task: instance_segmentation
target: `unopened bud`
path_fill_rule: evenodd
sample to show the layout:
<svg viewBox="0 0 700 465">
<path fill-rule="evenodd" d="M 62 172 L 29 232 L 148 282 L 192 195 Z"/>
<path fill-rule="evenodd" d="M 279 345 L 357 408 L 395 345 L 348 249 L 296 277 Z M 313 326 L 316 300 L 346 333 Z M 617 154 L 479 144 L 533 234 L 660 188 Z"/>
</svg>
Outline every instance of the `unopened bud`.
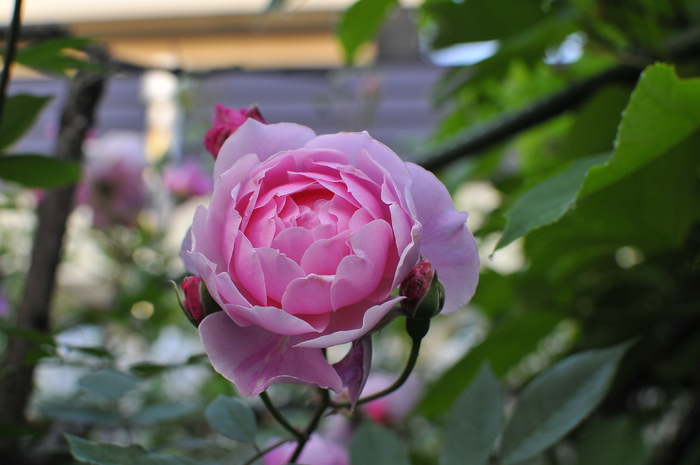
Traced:
<svg viewBox="0 0 700 465">
<path fill-rule="evenodd" d="M 202 320 L 208 315 L 221 310 L 220 306 L 216 303 L 210 295 L 203 281 L 199 277 L 191 276 L 184 279 L 181 285 L 185 297 L 182 303 L 183 308 L 187 317 L 194 326 L 198 327 Z"/>
<path fill-rule="evenodd" d="M 444 305 L 445 299 L 445 293 L 444 288 L 438 279 L 436 271 L 427 259 L 421 258 L 420 262 L 415 266 L 401 284 L 399 289 L 400 295 L 407 297 L 401 303 L 402 310 L 408 318 L 422 320 L 428 320 L 439 314 Z"/>
<path fill-rule="evenodd" d="M 200 285 L 201 279 L 195 276 L 191 276 L 184 279 L 181 285 L 181 287 L 184 292 L 183 308 L 187 317 L 194 326 L 198 327 L 199 323 L 203 320 L 206 314 L 200 293 Z"/>
</svg>

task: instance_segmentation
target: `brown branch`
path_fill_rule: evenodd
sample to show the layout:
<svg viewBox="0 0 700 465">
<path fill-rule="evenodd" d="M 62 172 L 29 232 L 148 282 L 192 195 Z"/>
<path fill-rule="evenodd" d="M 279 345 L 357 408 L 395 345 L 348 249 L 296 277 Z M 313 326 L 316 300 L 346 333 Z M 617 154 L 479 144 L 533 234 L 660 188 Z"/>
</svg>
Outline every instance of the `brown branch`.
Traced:
<svg viewBox="0 0 700 465">
<path fill-rule="evenodd" d="M 49 329 L 49 317 L 56 272 L 60 259 L 67 218 L 72 209 L 75 186 L 68 186 L 47 191 L 38 211 L 38 222 L 33 243 L 32 254 L 22 297 L 18 307 L 16 327 L 44 332 Z M 59 133 L 55 149 L 56 158 L 79 163 L 82 159 L 82 144 L 85 134 L 92 125 L 96 106 L 102 92 L 105 76 L 92 71 L 79 71 L 72 80 L 62 113 Z M 25 363 L 26 355 L 36 346 L 27 339 L 15 336 L 9 339 L 3 362 L 4 375 L 0 382 L 0 422 L 9 425 L 21 425 L 25 423 L 24 412 L 32 391 L 34 365 Z M 16 444 L 6 439 L 0 442 L 0 457 L 14 457 L 8 463 L 22 463 Z M 103 58 L 106 54 L 100 50 L 94 54 Z M 105 61 L 99 57 L 96 61 Z"/>
<path fill-rule="evenodd" d="M 16 52 L 17 44 L 21 30 L 21 12 L 22 0 L 15 0 L 15 4 L 7 41 L 2 72 L 0 75 L 0 127 L 4 112 L 4 105 L 6 97 L 7 86 L 10 78 L 10 73 Z"/>
<path fill-rule="evenodd" d="M 460 158 L 477 154 L 495 145 L 504 141 L 520 132 L 533 127 L 577 106 L 590 96 L 593 92 L 604 85 L 613 83 L 634 84 L 642 69 L 625 65 L 618 65 L 588 79 L 575 83 L 563 91 L 535 103 L 518 112 L 504 116 L 468 131 L 457 139 L 449 142 L 444 146 L 436 151 L 427 159 L 418 163 L 428 170 L 437 170 Z"/>
</svg>

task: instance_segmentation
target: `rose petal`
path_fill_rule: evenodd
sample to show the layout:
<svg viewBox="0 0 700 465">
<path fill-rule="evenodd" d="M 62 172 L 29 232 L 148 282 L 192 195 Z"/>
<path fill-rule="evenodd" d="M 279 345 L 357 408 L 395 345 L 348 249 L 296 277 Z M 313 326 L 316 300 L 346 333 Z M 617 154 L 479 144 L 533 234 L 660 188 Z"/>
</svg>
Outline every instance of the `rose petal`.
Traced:
<svg viewBox="0 0 700 465">
<path fill-rule="evenodd" d="M 236 237 L 235 250 L 233 260 L 236 277 L 242 286 L 257 300 L 256 304 L 267 305 L 267 294 L 265 284 L 265 280 L 259 259 L 249 240 L 244 235 L 240 234 Z"/>
<path fill-rule="evenodd" d="M 351 409 L 354 409 L 361 392 L 362 392 L 369 374 L 372 356 L 372 342 L 371 335 L 366 335 L 353 343 L 352 347 L 346 356 L 342 360 L 332 365 L 343 381 L 343 385 L 348 389 L 348 393 L 351 404 Z"/>
<path fill-rule="evenodd" d="M 317 314 L 331 313 L 333 310 L 330 297 L 331 291 L 332 276 L 323 276 L 315 274 L 310 274 L 303 278 L 296 279 L 290 283 L 285 292 L 282 299 L 282 308 L 287 312 L 293 315 L 300 314 Z"/>
<path fill-rule="evenodd" d="M 278 250 L 297 263 L 301 263 L 303 255 L 310 245 L 314 242 L 314 238 L 312 232 L 302 227 L 291 227 L 282 231 L 273 239 L 271 247 Z"/>
<path fill-rule="evenodd" d="M 327 327 L 319 334 L 307 334 L 300 337 L 300 342 L 296 343 L 298 347 L 314 347 L 325 348 L 354 341 L 373 330 L 381 322 L 384 326 L 397 317 L 401 315 L 400 310 L 394 314 L 391 313 L 394 306 L 405 298 L 401 296 L 393 296 L 384 302 L 373 306 L 370 302 L 364 301 L 338 310 L 333 314 Z"/>
<path fill-rule="evenodd" d="M 310 128 L 292 123 L 264 124 L 249 118 L 245 123 L 238 128 L 224 143 L 219 152 L 214 168 L 214 179 L 218 178 L 222 173 L 232 167 L 238 160 L 251 153 L 255 153 L 261 162 L 281 151 L 300 148 L 316 135 Z"/>
<path fill-rule="evenodd" d="M 242 395 L 251 397 L 259 394 L 273 384 L 283 383 L 311 385 L 332 389 L 338 393 L 342 387 L 342 381 L 336 372 L 326 360 L 321 350 L 295 347 L 296 338 L 288 336 L 281 336 L 254 326 L 243 328 L 237 325 L 223 312 L 217 312 L 204 319 L 199 327 L 200 336 L 205 350 L 215 370 L 234 383 Z"/>
<path fill-rule="evenodd" d="M 332 238 L 316 240 L 306 251 L 303 256 L 301 262 L 301 267 L 306 274 L 335 275 L 337 269 L 342 259 L 352 252 L 348 244 L 347 233 L 342 233 Z"/>
<path fill-rule="evenodd" d="M 363 150 L 371 154 L 374 161 L 385 168 L 392 176 L 395 180 L 406 186 L 409 182 L 409 175 L 403 162 L 393 151 L 383 144 L 373 138 L 366 132 L 361 133 L 343 133 L 318 136 L 308 141 L 305 145 L 306 148 L 332 148 L 346 153 L 349 157 L 349 163 L 369 175 L 373 175 L 373 170 L 367 166 L 367 159 L 360 156 Z M 381 179 L 374 182 L 380 183 Z"/>
<path fill-rule="evenodd" d="M 307 275 L 297 263 L 275 249 L 269 248 L 258 248 L 256 251 L 259 259 L 265 281 L 267 295 L 275 301 L 281 303 L 283 295 L 290 283 L 295 279 L 302 278 Z"/>
<path fill-rule="evenodd" d="M 361 227 L 358 231 L 350 240 L 354 255 L 350 255 L 343 258 L 338 267 L 331 289 L 331 299 L 334 309 L 338 309 L 362 300 L 373 292 L 379 283 L 383 276 L 390 244 L 393 240 L 392 230 L 388 223 L 382 220 L 375 220 Z"/>
<path fill-rule="evenodd" d="M 326 314 L 317 315 L 313 315 L 313 318 L 306 318 L 306 314 L 299 317 L 290 314 L 281 308 L 270 306 L 243 306 L 228 304 L 224 306 L 224 310 L 231 318 L 235 323 L 241 326 L 255 325 L 274 333 L 282 335 L 299 335 L 320 333 L 326 329 L 330 321 L 330 315 Z M 243 322 L 239 324 L 239 320 Z"/>
<path fill-rule="evenodd" d="M 474 294 L 478 280 L 479 270 L 479 258 L 474 238 L 465 223 L 467 215 L 465 212 L 456 212 L 449 193 L 443 184 L 430 172 L 412 163 L 407 163 L 412 179 L 411 191 L 417 214 L 417 219 L 423 226 L 420 253 L 429 260 L 438 273 L 439 278 L 445 289 L 445 304 L 442 313 L 454 313 L 468 303 Z"/>
</svg>

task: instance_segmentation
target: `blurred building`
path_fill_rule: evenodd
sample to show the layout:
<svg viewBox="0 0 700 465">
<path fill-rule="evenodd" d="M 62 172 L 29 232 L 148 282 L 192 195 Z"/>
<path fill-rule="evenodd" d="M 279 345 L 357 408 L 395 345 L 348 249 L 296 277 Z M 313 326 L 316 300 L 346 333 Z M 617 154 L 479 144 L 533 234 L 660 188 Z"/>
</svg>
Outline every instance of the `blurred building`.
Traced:
<svg viewBox="0 0 700 465">
<path fill-rule="evenodd" d="M 367 129 L 376 138 L 409 157 L 412 149 L 430 132 L 435 121 L 435 114 L 429 103 L 429 91 L 441 71 L 421 58 L 412 9 L 398 9 L 385 25 L 377 40 L 360 51 L 358 68 L 344 70 L 342 50 L 334 34 L 334 28 L 340 14 L 353 0 L 289 0 L 281 7 L 268 12 L 269 0 L 199 0 L 195 2 L 179 2 L 172 0 L 128 0 L 96 2 L 85 0 L 24 0 L 24 24 L 35 31 L 49 26 L 67 31 L 70 35 L 91 37 L 104 43 L 116 60 L 136 66 L 113 77 L 101 105 L 98 120 L 98 132 L 110 129 L 146 130 L 154 123 L 148 116 L 154 97 L 144 90 L 144 69 L 153 68 L 172 71 L 176 79 L 178 92 L 172 95 L 178 106 L 176 148 L 177 153 L 198 152 L 216 102 L 238 107 L 257 104 L 268 122 L 291 121 L 310 126 L 318 133 Z M 66 82 L 18 73 L 10 91 L 57 95 L 32 130 L 20 144 L 16 151 L 51 152 Z M 0 21 L 8 24 L 13 1 L 3 0 Z"/>
</svg>

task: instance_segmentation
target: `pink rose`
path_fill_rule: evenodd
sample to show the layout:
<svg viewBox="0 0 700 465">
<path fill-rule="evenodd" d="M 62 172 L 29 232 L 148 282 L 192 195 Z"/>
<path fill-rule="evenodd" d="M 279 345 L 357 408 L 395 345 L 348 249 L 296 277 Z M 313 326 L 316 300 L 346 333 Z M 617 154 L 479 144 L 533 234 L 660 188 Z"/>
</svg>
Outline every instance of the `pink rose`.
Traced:
<svg viewBox="0 0 700 465">
<path fill-rule="evenodd" d="M 199 326 L 201 340 L 215 370 L 234 383 L 242 395 L 254 396 L 276 383 L 314 385 L 340 392 L 349 372 L 358 385 L 366 378 L 371 344 L 357 343 L 349 356 L 353 360 L 342 370 L 337 370 L 327 362 L 321 349 L 361 339 L 381 323 L 399 314 L 391 311 L 404 297 L 392 294 L 423 255 L 437 271 L 447 294 L 443 313 L 453 313 L 470 301 L 478 281 L 479 262 L 475 242 L 465 223 L 467 213 L 456 212 L 447 190 L 433 174 L 412 163 L 404 163 L 393 151 L 370 137 L 366 132 L 316 136 L 310 128 L 290 123 L 266 125 L 249 118 L 224 144 L 214 165 L 215 186 L 210 208 L 200 207 L 195 213 L 190 237 L 184 242 L 190 270 L 201 277 L 212 297 L 224 310 L 207 316 Z"/>
<path fill-rule="evenodd" d="M 172 167 L 166 170 L 163 175 L 164 183 L 167 189 L 177 196 L 183 198 L 188 198 L 194 196 L 200 196 L 208 194 L 213 190 L 213 182 L 210 175 L 205 172 L 200 164 L 195 159 L 189 159 L 178 166 Z"/>
<path fill-rule="evenodd" d="M 244 123 L 247 119 L 251 118 L 265 124 L 265 121 L 257 107 L 243 108 L 239 110 L 233 108 L 229 108 L 217 103 L 215 107 L 215 112 L 212 118 L 213 127 L 209 130 L 205 136 L 204 143 L 206 149 L 216 158 L 223 144 L 230 135 Z"/>
<path fill-rule="evenodd" d="M 350 461 L 348 451 L 342 446 L 331 441 L 325 439 L 317 434 L 312 434 L 295 463 L 311 465 L 349 465 Z M 297 442 L 288 442 L 274 449 L 263 456 L 264 465 L 280 465 L 288 463 L 296 448 Z"/>
<path fill-rule="evenodd" d="M 77 190 L 77 200 L 90 206 L 94 213 L 93 222 L 96 227 L 103 228 L 116 224 L 134 227 L 139 212 L 145 207 L 148 200 L 148 188 L 142 175 L 146 164 L 144 152 L 144 139 L 140 134 L 126 131 L 112 131 L 99 138 L 86 141 L 85 146 L 86 157 L 83 180 Z"/>
</svg>

